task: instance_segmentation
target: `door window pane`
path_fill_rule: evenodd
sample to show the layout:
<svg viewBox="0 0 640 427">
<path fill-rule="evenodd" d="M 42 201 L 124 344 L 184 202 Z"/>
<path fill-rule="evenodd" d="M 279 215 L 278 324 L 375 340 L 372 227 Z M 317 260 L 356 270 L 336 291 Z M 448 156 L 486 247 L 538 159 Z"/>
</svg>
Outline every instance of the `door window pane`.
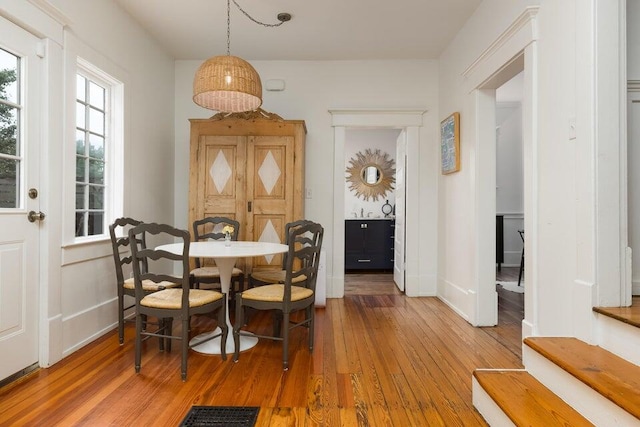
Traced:
<svg viewBox="0 0 640 427">
<path fill-rule="evenodd" d="M 21 144 L 20 125 L 22 110 L 20 95 L 20 58 L 0 48 L 0 208 L 21 208 L 21 190 L 20 186 L 23 163 Z"/>
<path fill-rule="evenodd" d="M 19 58 L 16 56 L 0 48 L 0 99 L 8 101 L 14 104 L 20 104 L 19 95 L 18 75 L 19 73 Z"/>
<path fill-rule="evenodd" d="M 19 112 L 17 108 L 9 106 L 10 105 L 0 103 L 0 154 L 17 155 L 19 150 L 18 143 L 18 116 Z"/>
<path fill-rule="evenodd" d="M 20 205 L 18 197 L 19 191 L 19 185 L 17 178 L 20 165 L 18 160 L 10 159 L 4 159 L 0 158 L 0 208 L 16 208 Z"/>
</svg>

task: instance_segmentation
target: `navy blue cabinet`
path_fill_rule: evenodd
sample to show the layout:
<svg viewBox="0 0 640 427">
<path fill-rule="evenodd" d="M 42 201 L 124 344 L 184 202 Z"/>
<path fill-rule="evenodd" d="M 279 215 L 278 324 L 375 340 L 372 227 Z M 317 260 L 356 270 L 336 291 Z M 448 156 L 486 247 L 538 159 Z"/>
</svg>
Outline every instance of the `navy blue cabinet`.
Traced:
<svg viewBox="0 0 640 427">
<path fill-rule="evenodd" d="M 393 255 L 394 233 L 395 221 L 388 219 L 368 220 L 353 219 L 345 221 L 345 270 L 393 270 Z"/>
</svg>

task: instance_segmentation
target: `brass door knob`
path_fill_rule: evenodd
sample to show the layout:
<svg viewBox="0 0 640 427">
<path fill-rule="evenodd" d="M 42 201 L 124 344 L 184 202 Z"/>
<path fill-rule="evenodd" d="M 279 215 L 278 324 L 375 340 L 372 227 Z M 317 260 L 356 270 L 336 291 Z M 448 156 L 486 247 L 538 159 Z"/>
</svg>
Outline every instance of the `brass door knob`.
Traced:
<svg viewBox="0 0 640 427">
<path fill-rule="evenodd" d="M 41 212 L 30 211 L 28 214 L 28 218 L 29 222 L 42 221 L 45 219 L 45 214 Z"/>
</svg>

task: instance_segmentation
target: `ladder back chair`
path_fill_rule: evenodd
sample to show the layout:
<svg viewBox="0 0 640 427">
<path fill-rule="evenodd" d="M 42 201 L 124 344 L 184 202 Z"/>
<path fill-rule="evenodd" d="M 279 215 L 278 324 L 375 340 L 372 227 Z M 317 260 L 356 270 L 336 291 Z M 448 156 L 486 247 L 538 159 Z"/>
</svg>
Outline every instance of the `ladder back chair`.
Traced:
<svg viewBox="0 0 640 427">
<path fill-rule="evenodd" d="M 194 241 L 216 240 L 222 240 L 225 236 L 223 230 L 225 226 L 232 226 L 234 231 L 231 234 L 231 240 L 237 241 L 240 229 L 240 223 L 232 219 L 224 217 L 207 217 L 193 222 L 193 237 Z M 191 271 L 192 281 L 195 288 L 200 288 L 202 284 L 217 284 L 217 288 L 221 288 L 220 281 L 220 274 L 217 266 L 213 265 L 205 265 L 205 259 L 195 258 L 195 268 Z M 244 273 L 241 269 L 234 267 L 232 273 L 231 284 L 229 292 L 229 297 L 232 302 L 235 298 L 236 289 L 240 291 L 244 290 L 244 284 L 245 280 Z"/>
<path fill-rule="evenodd" d="M 136 315 L 135 372 L 141 372 L 141 344 L 143 336 L 154 337 L 168 341 L 166 350 L 171 351 L 170 339 L 181 340 L 181 377 L 184 382 L 187 378 L 187 362 L 189 346 L 189 320 L 191 315 L 217 312 L 217 322 L 221 330 L 221 334 L 214 334 L 198 344 L 217 337 L 221 337 L 221 359 L 226 360 L 226 342 L 228 331 L 225 319 L 226 313 L 226 298 L 224 294 L 214 290 L 191 289 L 191 278 L 189 272 L 189 258 L 190 236 L 186 230 L 180 230 L 168 225 L 152 223 L 154 224 L 140 224 L 129 231 L 129 240 L 136 243 L 146 241 L 148 237 L 164 241 L 177 241 L 182 247 L 182 252 L 178 254 L 159 249 L 148 249 L 139 244 L 131 244 L 135 285 Z M 178 283 L 181 287 L 161 290 L 147 295 L 143 289 L 144 280 L 149 280 L 160 285 L 164 283 Z M 164 327 L 154 332 L 145 331 L 142 327 L 144 315 L 166 320 L 160 324 Z M 173 335 L 172 328 L 174 318 L 179 320 L 181 324 L 180 335 Z M 177 276 L 166 273 L 168 260 L 179 272 Z M 147 271 L 142 270 L 143 265 L 147 265 Z"/>
<path fill-rule="evenodd" d="M 262 286 L 267 284 L 280 283 L 284 283 L 286 275 L 286 268 L 287 254 L 285 253 L 282 260 L 282 268 L 278 270 L 265 270 L 253 271 L 249 276 L 249 286 L 251 287 Z M 289 245 L 290 230 L 308 222 L 306 219 L 288 223 L 285 226 L 285 245 Z M 294 279 L 297 280 L 303 280 L 300 276 Z"/>
<path fill-rule="evenodd" d="M 132 260 L 129 249 L 130 244 L 128 232 L 130 229 L 142 223 L 141 221 L 127 217 L 122 217 L 117 219 L 109 227 L 113 255 L 115 264 L 118 306 L 118 334 L 120 346 L 124 343 L 124 334 L 125 312 L 135 306 L 134 300 L 135 296 L 135 291 L 134 278 L 132 277 L 125 279 L 125 268 L 131 267 Z M 165 289 L 180 286 L 175 283 L 156 284 L 151 281 L 147 280 L 143 282 L 143 292 L 150 293 Z M 125 305 L 125 295 L 129 296 L 132 300 L 131 304 Z M 140 247 L 146 247 L 146 242 L 142 240 L 138 242 Z M 147 265 L 143 264 L 141 267 L 143 271 L 147 271 Z"/>
<path fill-rule="evenodd" d="M 234 361 L 238 362 L 240 335 L 251 335 L 283 342 L 283 369 L 288 370 L 289 354 L 289 334 L 291 329 L 300 326 L 306 326 L 308 330 L 309 350 L 313 351 L 315 308 L 315 289 L 324 229 L 321 225 L 310 221 L 300 221 L 288 228 L 288 235 L 289 249 L 286 256 L 285 277 L 283 283 L 274 283 L 252 288 L 237 294 L 236 315 L 233 331 L 235 346 Z M 257 310 L 273 310 L 277 314 L 274 318 L 274 336 L 254 334 L 241 330 L 244 324 L 244 317 L 246 308 L 251 308 Z M 295 312 L 304 312 L 304 319 L 292 322 L 290 315 Z"/>
</svg>

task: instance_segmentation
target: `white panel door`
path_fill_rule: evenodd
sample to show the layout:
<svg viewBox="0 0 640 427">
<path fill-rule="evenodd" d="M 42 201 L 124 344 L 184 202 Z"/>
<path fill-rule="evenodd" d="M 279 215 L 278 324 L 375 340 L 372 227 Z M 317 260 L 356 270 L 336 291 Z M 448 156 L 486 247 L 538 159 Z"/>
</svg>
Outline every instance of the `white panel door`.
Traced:
<svg viewBox="0 0 640 427">
<path fill-rule="evenodd" d="M 0 17 L 0 82 L 0 380 L 38 362 L 38 333 L 39 249 L 38 245 L 40 221 L 28 222 L 28 211 L 39 212 L 38 199 L 32 191 L 29 197 L 29 188 L 37 189 L 39 176 L 40 114 L 38 110 L 42 102 L 39 98 L 41 93 L 42 61 L 36 54 L 38 38 Z"/>
<path fill-rule="evenodd" d="M 401 292 L 405 290 L 405 217 L 406 183 L 406 153 L 407 149 L 406 136 L 406 132 L 404 129 L 397 138 L 396 149 L 396 172 L 395 195 L 395 220 L 394 243 L 394 281 Z"/>
</svg>

